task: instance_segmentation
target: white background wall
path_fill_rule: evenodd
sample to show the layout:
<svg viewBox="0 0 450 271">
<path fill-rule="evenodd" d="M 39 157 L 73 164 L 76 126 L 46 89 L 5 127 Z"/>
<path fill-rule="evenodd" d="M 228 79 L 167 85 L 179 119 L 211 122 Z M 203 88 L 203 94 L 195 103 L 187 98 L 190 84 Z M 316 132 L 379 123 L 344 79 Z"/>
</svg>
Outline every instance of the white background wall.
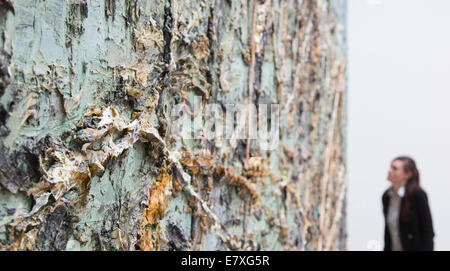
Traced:
<svg viewBox="0 0 450 271">
<path fill-rule="evenodd" d="M 422 185 L 429 197 L 436 236 L 435 250 L 450 250 L 450 0 L 349 0 L 348 9 L 349 72 L 348 125 L 348 171 L 349 177 L 348 200 L 348 250 L 370 250 L 384 247 L 384 222 L 382 214 L 381 199 L 382 194 L 389 184 L 386 178 L 391 160 L 396 156 L 406 154 L 415 158 L 421 173 Z"/>
</svg>

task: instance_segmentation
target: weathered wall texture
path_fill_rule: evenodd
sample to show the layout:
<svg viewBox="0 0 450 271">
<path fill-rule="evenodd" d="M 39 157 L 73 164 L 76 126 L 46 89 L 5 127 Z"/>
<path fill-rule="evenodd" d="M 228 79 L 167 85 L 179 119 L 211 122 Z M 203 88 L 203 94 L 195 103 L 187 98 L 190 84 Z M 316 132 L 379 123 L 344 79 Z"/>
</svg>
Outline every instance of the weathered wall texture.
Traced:
<svg viewBox="0 0 450 271">
<path fill-rule="evenodd" d="M 48 0 L 0 0 L 0 249 L 7 250 L 325 250 L 345 249 L 345 160 L 344 151 L 346 58 L 345 49 L 345 0 L 267 0 L 263 1 L 229 0 Z M 167 115 L 174 104 L 184 103 L 190 109 L 194 95 L 201 95 L 203 103 L 234 104 L 281 104 L 280 146 L 272 151 L 263 151 L 251 140 L 185 140 L 179 135 L 168 133 Z M 236 125 L 236 135 L 244 128 Z"/>
</svg>

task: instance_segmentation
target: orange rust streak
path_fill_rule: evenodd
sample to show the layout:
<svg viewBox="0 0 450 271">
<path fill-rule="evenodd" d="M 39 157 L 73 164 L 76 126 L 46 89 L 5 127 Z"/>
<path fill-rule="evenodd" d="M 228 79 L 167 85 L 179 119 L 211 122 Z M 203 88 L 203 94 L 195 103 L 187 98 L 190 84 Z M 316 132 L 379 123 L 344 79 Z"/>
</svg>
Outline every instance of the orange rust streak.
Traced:
<svg viewBox="0 0 450 271">
<path fill-rule="evenodd" d="M 251 41 L 250 54 L 251 58 L 250 59 L 249 82 L 249 107 L 251 103 L 252 105 L 253 86 L 254 76 L 254 69 L 255 47 L 255 40 L 254 33 L 255 35 L 256 13 L 256 6 L 257 0 L 253 0 L 252 21 L 252 36 Z M 248 136 L 247 140 L 246 153 L 246 162 L 248 163 L 249 158 L 250 154 L 250 124 L 248 120 L 249 118 L 248 114 L 250 114 L 250 112 L 248 109 L 247 116 L 248 125 L 247 130 Z"/>
<path fill-rule="evenodd" d="M 139 240 L 139 245 L 140 249 L 146 251 L 158 249 L 159 244 L 159 230 L 158 232 L 160 218 L 161 220 L 164 215 L 166 204 L 166 188 L 168 184 L 172 182 L 172 176 L 168 174 L 166 168 L 162 168 L 160 175 L 156 179 L 155 184 L 150 188 L 149 197 L 147 204 L 147 208 L 143 212 L 143 216 L 141 222 L 141 236 Z"/>
</svg>

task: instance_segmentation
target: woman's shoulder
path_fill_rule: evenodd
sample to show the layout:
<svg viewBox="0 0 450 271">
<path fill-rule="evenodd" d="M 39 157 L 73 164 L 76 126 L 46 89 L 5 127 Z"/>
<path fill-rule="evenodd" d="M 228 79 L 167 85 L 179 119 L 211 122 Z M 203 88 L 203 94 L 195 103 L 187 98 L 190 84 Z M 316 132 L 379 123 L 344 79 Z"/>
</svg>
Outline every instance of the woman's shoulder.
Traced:
<svg viewBox="0 0 450 271">
<path fill-rule="evenodd" d="M 426 195 L 426 192 L 420 187 L 415 187 L 412 192 L 415 195 L 421 196 Z"/>
<path fill-rule="evenodd" d="M 412 192 L 413 197 L 417 200 L 422 201 L 426 201 L 428 200 L 427 193 L 420 187 L 415 187 Z"/>
<path fill-rule="evenodd" d="M 390 188 L 387 188 L 384 192 L 382 197 L 383 199 L 389 197 L 392 192 L 393 192 L 393 188 L 392 187 L 388 187 Z"/>
<path fill-rule="evenodd" d="M 390 194 L 391 188 L 389 188 L 385 190 L 382 196 L 382 200 L 383 202 L 387 200 L 390 196 Z"/>
</svg>

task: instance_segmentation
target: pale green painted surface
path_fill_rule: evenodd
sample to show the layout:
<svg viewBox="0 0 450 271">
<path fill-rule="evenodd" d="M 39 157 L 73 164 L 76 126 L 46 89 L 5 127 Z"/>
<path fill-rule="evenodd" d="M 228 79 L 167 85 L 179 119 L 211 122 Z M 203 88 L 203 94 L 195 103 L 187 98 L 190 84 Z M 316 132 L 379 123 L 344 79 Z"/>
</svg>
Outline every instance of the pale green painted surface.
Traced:
<svg viewBox="0 0 450 271">
<path fill-rule="evenodd" d="M 11 81 L 0 101 L 9 114 L 4 125 L 10 131 L 0 138 L 7 156 L 16 157 L 7 150 L 23 153 L 31 150 L 33 157 L 45 157 L 46 145 L 39 147 L 36 143 L 48 137 L 63 145 L 66 151 L 74 155 L 82 154 L 81 145 L 76 141 L 80 130 L 87 127 L 91 119 L 84 116 L 91 104 L 103 110 L 112 105 L 131 123 L 133 112 L 150 112 L 149 122 L 157 129 L 167 145 L 173 136 L 172 151 L 184 145 L 179 135 L 162 135 L 165 128 L 164 120 L 173 104 L 188 97 L 201 94 L 212 102 L 243 104 L 250 102 L 249 91 L 253 1 L 156 1 L 111 0 L 35 1 L 18 0 L 13 2 L 14 12 L 4 10 L 0 19 L 0 46 L 10 57 Z M 251 103 L 279 103 L 281 110 L 280 146 L 272 152 L 261 151 L 256 144 L 251 144 L 251 157 L 261 157 L 270 176 L 253 179 L 257 185 L 258 201 L 250 207 L 248 199 L 239 195 L 236 187 L 215 181 L 212 176 L 197 177 L 195 190 L 202 196 L 208 196 L 207 204 L 226 230 L 226 235 L 235 240 L 227 245 L 210 225 L 202 231 L 197 218 L 185 210 L 188 204 L 186 193 L 166 197 L 167 206 L 161 222 L 159 249 L 194 249 L 215 250 L 240 249 L 285 250 L 345 249 L 345 199 L 339 198 L 345 191 L 345 163 L 341 161 L 346 136 L 339 136 L 345 127 L 345 113 L 341 102 L 337 111 L 337 123 L 332 122 L 335 94 L 341 90 L 345 101 L 345 72 L 340 74 L 339 69 L 345 68 L 345 1 L 267 1 L 256 4 L 254 88 Z M 31 248 L 45 250 L 134 250 L 138 248 L 140 223 L 147 198 L 147 190 L 153 186 L 165 159 L 161 152 L 156 160 L 152 154 L 160 152 L 154 145 L 138 141 L 120 155 L 103 164 L 104 170 L 91 178 L 86 205 L 75 204 L 80 197 L 81 191 L 74 188 L 63 195 L 67 202 L 58 207 L 62 214 L 52 216 L 54 203 L 50 201 L 38 211 L 15 226 L 0 224 L 0 247 L 4 249 L 27 249 L 13 245 L 24 236 L 23 230 L 29 222 L 34 230 L 25 233 Z M 186 139 L 188 153 L 197 153 L 200 147 L 213 153 L 213 165 L 233 168 L 237 176 L 243 174 L 246 146 L 244 141 L 233 148 L 226 141 L 222 146 Z M 8 220 L 7 210 L 22 205 L 24 215 L 30 212 L 33 197 L 25 194 L 43 178 L 19 181 L 20 185 L 13 185 L 8 174 L 1 187 L 0 221 Z M 334 146 L 329 179 L 326 187 L 320 186 L 327 159 L 324 154 L 328 143 Z M 135 99 L 126 93 L 131 87 L 140 90 L 143 96 Z M 68 226 L 53 230 L 51 221 L 64 221 Z M 209 177 L 213 190 L 206 191 L 205 181 Z M 203 231 L 203 236 L 199 244 L 192 241 Z M 54 166 L 50 160 L 43 165 L 46 170 Z M 335 128 L 336 132 L 329 142 L 329 130 Z M 331 223 L 320 226 L 321 216 Z M 323 207 L 327 214 L 317 215 L 316 211 Z M 27 166 L 27 161 L 17 158 L 17 163 Z M 206 211 L 199 207 L 197 213 L 208 216 Z M 120 141 L 123 134 L 117 133 L 115 138 Z M 129 77 L 123 75 L 124 71 L 131 71 Z M 9 171 L 5 163 L 0 170 Z M 207 55 L 201 56 L 203 45 Z M 327 210 L 323 203 L 330 203 Z M 326 199 L 321 194 L 324 188 Z"/>
</svg>

